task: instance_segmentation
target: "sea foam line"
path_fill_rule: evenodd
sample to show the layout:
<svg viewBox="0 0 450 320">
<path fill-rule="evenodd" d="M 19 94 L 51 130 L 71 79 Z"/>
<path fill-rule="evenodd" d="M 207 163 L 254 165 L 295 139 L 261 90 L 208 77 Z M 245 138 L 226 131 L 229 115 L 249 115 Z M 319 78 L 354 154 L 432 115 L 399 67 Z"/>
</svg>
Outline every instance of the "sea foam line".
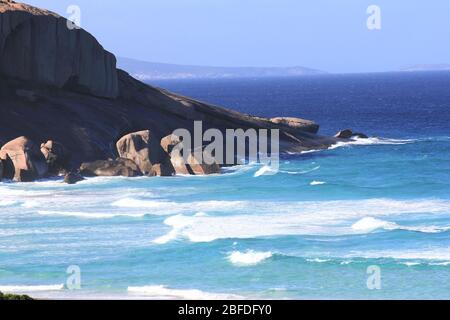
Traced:
<svg viewBox="0 0 450 320">
<path fill-rule="evenodd" d="M 38 214 L 43 215 L 63 216 L 74 217 L 78 217 L 88 219 L 105 219 L 119 217 L 130 217 L 139 218 L 143 217 L 147 215 L 146 213 L 98 213 L 82 212 L 60 211 L 38 211 Z"/>
<path fill-rule="evenodd" d="M 413 260 L 413 264 L 423 260 L 428 261 L 428 264 L 431 265 L 447 266 L 450 261 L 450 248 L 437 247 L 433 248 L 426 247 L 421 249 L 413 249 L 391 250 L 382 250 L 370 251 L 370 250 L 362 252 L 356 251 L 346 256 L 352 258 L 377 259 L 385 258 L 399 260 L 404 260 L 406 263 L 409 260 Z"/>
<path fill-rule="evenodd" d="M 168 299 L 197 300 L 226 300 L 243 299 L 243 297 L 238 295 L 219 293 L 215 293 L 205 292 L 200 290 L 194 289 L 170 289 L 165 286 L 161 285 L 156 285 L 153 286 L 128 287 L 128 293 L 135 295 L 141 295 L 150 297 L 154 299 Z"/>
<path fill-rule="evenodd" d="M 379 145 L 401 145 L 410 144 L 415 142 L 418 140 L 410 139 L 393 139 L 385 138 L 371 137 L 366 139 L 362 138 L 353 138 L 349 141 L 340 141 L 333 145 L 329 148 L 327 149 L 331 150 L 342 147 L 351 146 L 356 145 L 356 146 Z"/>
<path fill-rule="evenodd" d="M 26 286 L 28 285 L 20 286 L 0 286 L 0 291 L 4 293 L 21 293 L 38 292 L 59 291 L 64 289 L 64 285 L 62 284 L 58 284 L 54 285 L 44 285 Z"/>
</svg>

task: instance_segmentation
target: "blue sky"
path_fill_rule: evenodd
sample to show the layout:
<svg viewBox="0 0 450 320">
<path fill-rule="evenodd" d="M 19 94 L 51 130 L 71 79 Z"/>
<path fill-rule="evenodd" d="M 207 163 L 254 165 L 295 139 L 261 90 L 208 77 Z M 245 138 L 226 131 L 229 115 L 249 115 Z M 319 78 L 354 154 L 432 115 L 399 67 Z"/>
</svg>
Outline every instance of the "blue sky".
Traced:
<svg viewBox="0 0 450 320">
<path fill-rule="evenodd" d="M 79 0 L 26 0 L 31 4 L 53 10 L 65 16 L 68 5 L 75 4 L 81 8 L 82 27 L 94 34 L 104 47 L 117 55 L 150 61 L 184 64 L 221 66 L 304 66 L 332 72 L 366 72 L 395 70 L 409 64 L 425 64 L 450 63 L 450 1 L 446 0 L 287 0 L 113 0 L 106 1 Z M 382 30 L 369 31 L 366 25 L 368 6 L 374 4 L 381 8 Z"/>
</svg>

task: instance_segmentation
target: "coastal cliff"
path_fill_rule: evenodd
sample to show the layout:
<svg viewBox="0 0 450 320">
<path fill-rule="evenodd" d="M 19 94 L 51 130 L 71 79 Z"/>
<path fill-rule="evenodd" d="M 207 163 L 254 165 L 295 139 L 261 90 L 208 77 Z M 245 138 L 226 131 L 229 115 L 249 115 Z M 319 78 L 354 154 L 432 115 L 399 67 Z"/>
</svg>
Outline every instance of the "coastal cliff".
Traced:
<svg viewBox="0 0 450 320">
<path fill-rule="evenodd" d="M 247 115 L 198 101 L 147 85 L 131 77 L 127 72 L 117 69 L 114 55 L 104 50 L 94 37 L 84 30 L 67 28 L 67 20 L 49 11 L 11 1 L 0 0 L 0 147 L 12 140 L 22 136 L 32 140 L 38 145 L 47 141 L 58 141 L 70 156 L 66 165 L 68 170 L 76 169 L 84 162 L 113 159 L 118 156 L 116 142 L 127 134 L 149 129 L 154 140 L 159 141 L 180 127 L 193 131 L 194 121 L 203 121 L 203 129 L 216 128 L 223 132 L 227 129 L 280 129 L 280 151 L 301 151 L 326 148 L 337 142 L 339 138 L 318 136 L 319 126 L 313 122 L 294 118 L 281 118 L 269 119 Z M 7 167 L 7 153 L 3 152 L 2 167 Z"/>
</svg>

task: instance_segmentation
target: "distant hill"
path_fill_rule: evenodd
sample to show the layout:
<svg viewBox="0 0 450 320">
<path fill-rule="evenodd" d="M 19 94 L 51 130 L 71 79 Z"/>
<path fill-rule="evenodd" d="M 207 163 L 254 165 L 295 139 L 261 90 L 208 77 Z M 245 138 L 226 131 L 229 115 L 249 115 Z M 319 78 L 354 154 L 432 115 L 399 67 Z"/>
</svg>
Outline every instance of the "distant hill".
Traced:
<svg viewBox="0 0 450 320">
<path fill-rule="evenodd" d="M 149 80 L 176 79 L 199 79 L 203 78 L 207 79 L 232 78 L 250 78 L 273 77 L 289 77 L 307 75 L 322 74 L 326 72 L 302 67 L 219 67 L 199 66 L 181 65 L 161 63 L 148 62 L 127 58 L 118 57 L 118 68 L 125 70 L 137 79 L 142 81 Z"/>
<path fill-rule="evenodd" d="M 400 71 L 411 71 L 409 72 L 416 71 L 441 71 L 450 70 L 450 64 L 418 64 L 416 65 L 412 65 L 406 66 L 400 69 Z"/>
</svg>

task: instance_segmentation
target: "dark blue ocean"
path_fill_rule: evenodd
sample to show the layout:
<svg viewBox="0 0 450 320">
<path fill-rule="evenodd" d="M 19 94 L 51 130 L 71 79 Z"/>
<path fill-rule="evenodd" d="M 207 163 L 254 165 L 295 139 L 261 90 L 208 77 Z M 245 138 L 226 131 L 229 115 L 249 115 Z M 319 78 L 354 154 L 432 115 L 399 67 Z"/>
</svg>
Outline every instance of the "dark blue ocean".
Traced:
<svg viewBox="0 0 450 320">
<path fill-rule="evenodd" d="M 361 299 L 401 298 L 412 299 L 450 299 L 450 72 L 420 72 L 313 76 L 299 78 L 159 81 L 152 84 L 211 103 L 254 115 L 270 117 L 291 116 L 314 120 L 321 125 L 321 134 L 331 135 L 347 127 L 367 134 L 372 138 L 337 145 L 327 150 L 303 154 L 283 155 L 279 174 L 264 176 L 260 165 L 253 164 L 226 169 L 222 175 L 201 177 L 147 178 L 94 178 L 73 186 L 67 186 L 58 181 L 48 181 L 26 184 L 0 184 L 0 291 L 29 293 L 38 297 L 190 298 Z M 81 274 L 81 290 L 68 290 L 66 269 L 71 265 L 79 267 Z"/>
</svg>

